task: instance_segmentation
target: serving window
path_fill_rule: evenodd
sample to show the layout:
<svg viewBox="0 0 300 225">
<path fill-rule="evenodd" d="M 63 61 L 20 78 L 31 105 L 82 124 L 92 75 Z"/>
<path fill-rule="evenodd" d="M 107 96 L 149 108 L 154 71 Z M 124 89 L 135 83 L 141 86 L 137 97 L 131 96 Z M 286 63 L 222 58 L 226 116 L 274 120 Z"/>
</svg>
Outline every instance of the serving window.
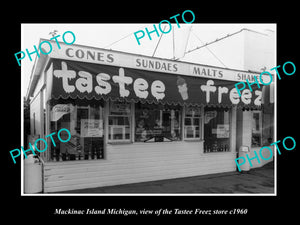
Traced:
<svg viewBox="0 0 300 225">
<path fill-rule="evenodd" d="M 182 114 L 182 110 L 180 106 L 171 106 L 159 104 L 149 104 L 135 103 L 135 142 L 145 142 L 152 141 L 156 142 L 165 141 L 177 141 L 181 140 L 181 136 L 182 132 L 181 127 Z"/>
<path fill-rule="evenodd" d="M 62 128 L 67 128 L 71 133 L 71 141 L 64 143 L 54 140 L 59 144 L 51 149 L 51 159 L 55 161 L 98 159 L 104 158 L 104 137 L 106 134 L 108 143 L 119 143 L 146 142 L 144 143 L 158 142 L 199 140 L 204 140 L 204 152 L 225 152 L 229 151 L 230 141 L 230 118 L 231 114 L 229 109 L 222 108 L 191 106 L 170 105 L 141 103 L 131 103 L 116 101 L 110 101 L 107 105 L 107 126 L 104 130 L 104 105 L 77 105 L 73 103 L 57 103 L 51 106 L 50 110 L 51 124 L 51 132 L 56 132 Z M 255 131 L 261 129 L 261 122 L 260 117 L 254 114 L 253 121 Z M 62 137 L 63 140 L 69 137 Z"/>
<path fill-rule="evenodd" d="M 229 109 L 225 108 L 204 107 L 204 112 L 204 153 L 213 152 L 226 152 L 231 150 L 229 148 L 230 144 L 230 116 L 231 114 Z"/>
<path fill-rule="evenodd" d="M 69 130 L 71 134 L 71 138 L 70 141 L 64 143 L 59 141 L 55 134 L 53 137 L 55 140 L 56 146 L 51 145 L 51 152 L 50 156 L 51 160 L 56 161 L 84 160 L 95 159 L 104 159 L 104 147 L 103 110 L 103 106 L 99 105 L 86 105 L 86 106 L 68 103 L 64 104 L 56 104 L 52 105 L 50 114 L 51 120 L 50 126 L 51 132 L 58 132 L 61 128 L 65 128 Z M 69 137 L 62 137 L 62 139 L 66 139 Z M 62 133 L 62 135 L 67 135 L 67 133 Z"/>
</svg>

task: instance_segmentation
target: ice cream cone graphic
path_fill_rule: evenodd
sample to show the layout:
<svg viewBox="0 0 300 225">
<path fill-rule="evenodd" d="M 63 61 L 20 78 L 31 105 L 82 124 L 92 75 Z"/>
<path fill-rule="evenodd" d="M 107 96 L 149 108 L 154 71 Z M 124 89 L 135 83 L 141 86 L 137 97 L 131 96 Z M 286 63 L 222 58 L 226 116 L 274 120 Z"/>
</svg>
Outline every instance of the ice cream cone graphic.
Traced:
<svg viewBox="0 0 300 225">
<path fill-rule="evenodd" d="M 188 90 L 186 82 L 183 78 L 178 76 L 177 83 L 179 93 L 180 93 L 183 100 L 187 100 L 188 98 L 188 92 L 187 92 Z"/>
</svg>

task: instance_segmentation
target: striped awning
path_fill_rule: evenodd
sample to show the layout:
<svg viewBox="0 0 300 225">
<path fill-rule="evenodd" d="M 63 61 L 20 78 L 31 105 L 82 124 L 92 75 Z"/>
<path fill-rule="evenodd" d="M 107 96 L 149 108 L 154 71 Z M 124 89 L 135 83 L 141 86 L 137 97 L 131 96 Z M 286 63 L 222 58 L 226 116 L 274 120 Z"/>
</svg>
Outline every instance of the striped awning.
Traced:
<svg viewBox="0 0 300 225">
<path fill-rule="evenodd" d="M 52 77 L 52 86 L 51 99 L 86 99 L 123 100 L 131 102 L 136 102 L 159 103 L 173 105 L 196 105 L 226 107 L 230 107 L 235 106 L 252 109 L 260 108 L 262 97 L 262 91 L 256 89 L 256 85 L 252 86 L 252 92 L 248 89 L 244 89 L 241 96 L 239 96 L 235 87 L 236 82 L 227 80 L 215 79 L 166 73 L 114 66 L 66 60 L 58 59 L 51 59 Z"/>
</svg>

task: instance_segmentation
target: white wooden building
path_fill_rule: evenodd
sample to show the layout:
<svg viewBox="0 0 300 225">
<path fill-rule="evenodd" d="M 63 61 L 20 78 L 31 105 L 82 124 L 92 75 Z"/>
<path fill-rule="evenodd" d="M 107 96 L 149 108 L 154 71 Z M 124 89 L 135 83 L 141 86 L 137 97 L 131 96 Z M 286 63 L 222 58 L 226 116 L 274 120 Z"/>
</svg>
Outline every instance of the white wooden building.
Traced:
<svg viewBox="0 0 300 225">
<path fill-rule="evenodd" d="M 53 47 L 52 53 L 37 58 L 32 73 L 27 96 L 30 101 L 31 134 L 48 140 L 48 149 L 40 155 L 44 159 L 43 176 L 43 192 L 47 193 L 86 188 L 124 184 L 225 172 L 236 171 L 235 161 L 239 147 L 246 144 L 253 151 L 268 144 L 265 140 L 273 135 L 272 131 L 262 129 L 265 123 L 271 125 L 273 111 L 264 114 L 262 103 L 262 91 L 257 89 L 251 93 L 247 88 L 239 98 L 234 85 L 244 78 L 252 79 L 260 74 L 242 71 L 162 59 L 85 46 L 60 44 L 59 50 L 54 42 L 50 41 Z M 44 137 L 51 133 L 56 132 L 61 128 L 67 128 L 73 136 L 68 143 L 58 143 L 55 148 L 50 139 Z M 259 164 L 253 160 L 254 167 L 262 166 L 266 161 Z"/>
</svg>

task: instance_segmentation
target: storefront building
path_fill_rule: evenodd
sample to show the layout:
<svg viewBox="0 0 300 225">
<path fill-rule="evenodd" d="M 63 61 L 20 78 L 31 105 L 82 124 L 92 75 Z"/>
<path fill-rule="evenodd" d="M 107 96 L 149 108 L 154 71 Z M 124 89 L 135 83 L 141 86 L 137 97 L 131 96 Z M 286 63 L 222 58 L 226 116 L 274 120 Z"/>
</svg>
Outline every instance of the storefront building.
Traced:
<svg viewBox="0 0 300 225">
<path fill-rule="evenodd" d="M 240 98 L 234 85 L 244 78 L 251 79 L 260 74 L 168 60 L 84 46 L 60 44 L 61 49 L 55 49 L 47 56 L 43 55 L 35 61 L 27 96 L 30 100 L 31 136 L 43 138 L 48 134 L 56 132 L 62 128 L 68 128 L 72 137 L 69 142 L 54 145 L 48 139 L 48 150 L 40 154 L 44 161 L 43 174 L 43 192 L 47 193 L 78 189 L 184 177 L 232 171 L 236 171 L 235 161 L 239 147 L 247 143 L 250 148 L 268 145 L 273 133 L 269 128 L 273 128 L 272 116 L 268 117 L 266 132 L 263 132 L 264 114 L 262 101 L 266 92 L 253 85 L 253 91 L 245 89 Z"/>
</svg>

